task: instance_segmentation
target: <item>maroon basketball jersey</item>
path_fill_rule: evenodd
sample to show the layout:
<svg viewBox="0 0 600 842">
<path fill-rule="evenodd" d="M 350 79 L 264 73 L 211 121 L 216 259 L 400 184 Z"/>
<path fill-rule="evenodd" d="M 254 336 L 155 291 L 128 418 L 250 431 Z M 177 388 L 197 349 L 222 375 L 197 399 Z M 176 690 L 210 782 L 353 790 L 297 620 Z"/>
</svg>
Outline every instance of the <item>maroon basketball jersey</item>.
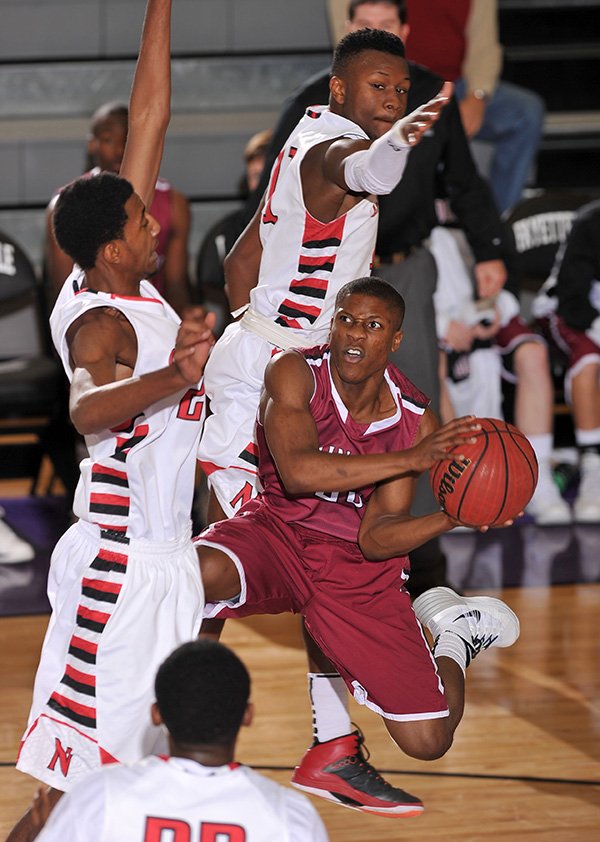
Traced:
<svg viewBox="0 0 600 842">
<path fill-rule="evenodd" d="M 407 449 L 412 446 L 423 414 L 429 402 L 428 398 L 419 390 L 391 363 L 387 367 L 385 377 L 396 404 L 396 411 L 393 416 L 368 424 L 359 424 L 353 420 L 338 393 L 331 377 L 329 345 L 300 350 L 314 374 L 315 387 L 310 406 L 318 430 L 319 446 L 322 451 L 352 455 L 380 453 Z M 360 523 L 368 500 L 375 487 L 371 485 L 345 492 L 328 491 L 301 497 L 288 497 L 280 480 L 267 445 L 263 427 L 257 422 L 257 439 L 259 451 L 259 474 L 263 489 L 262 498 L 280 519 L 287 523 L 294 523 L 309 529 L 351 542 L 357 542 Z"/>
</svg>

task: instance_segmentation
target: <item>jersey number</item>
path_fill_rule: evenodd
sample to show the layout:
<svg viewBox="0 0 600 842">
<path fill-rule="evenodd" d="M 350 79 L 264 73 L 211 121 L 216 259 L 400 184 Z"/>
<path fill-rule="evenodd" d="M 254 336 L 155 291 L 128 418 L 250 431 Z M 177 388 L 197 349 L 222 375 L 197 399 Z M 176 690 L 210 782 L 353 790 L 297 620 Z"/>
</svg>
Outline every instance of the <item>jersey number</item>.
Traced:
<svg viewBox="0 0 600 842">
<path fill-rule="evenodd" d="M 196 421 L 196 422 L 201 420 L 204 401 L 204 389 L 202 386 L 200 390 L 194 389 L 188 389 L 181 400 L 178 409 L 177 418 L 185 420 Z"/>
<path fill-rule="evenodd" d="M 192 842 L 192 827 L 186 822 L 181 820 L 158 817 L 147 817 L 146 824 L 144 842 Z M 222 823 L 202 822 L 199 828 L 199 835 L 196 842 L 246 842 L 246 832 L 244 828 L 238 825 Z"/>
</svg>

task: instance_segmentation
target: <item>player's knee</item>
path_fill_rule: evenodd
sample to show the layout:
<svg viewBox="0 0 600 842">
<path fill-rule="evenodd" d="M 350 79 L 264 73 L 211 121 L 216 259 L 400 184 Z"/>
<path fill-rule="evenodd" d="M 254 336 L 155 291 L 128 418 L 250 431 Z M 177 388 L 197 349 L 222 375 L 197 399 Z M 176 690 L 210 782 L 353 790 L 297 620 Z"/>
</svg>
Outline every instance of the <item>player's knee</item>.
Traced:
<svg viewBox="0 0 600 842">
<path fill-rule="evenodd" d="M 447 725 L 447 720 L 431 720 L 409 724 L 414 727 L 398 730 L 388 725 L 390 734 L 400 749 L 409 756 L 419 760 L 435 760 L 444 756 L 451 746 L 453 741 L 453 735 Z"/>
<path fill-rule="evenodd" d="M 240 581 L 237 569 L 231 559 L 224 553 L 211 547 L 203 546 L 196 546 L 206 600 L 210 602 L 234 598 L 240 591 Z"/>
</svg>

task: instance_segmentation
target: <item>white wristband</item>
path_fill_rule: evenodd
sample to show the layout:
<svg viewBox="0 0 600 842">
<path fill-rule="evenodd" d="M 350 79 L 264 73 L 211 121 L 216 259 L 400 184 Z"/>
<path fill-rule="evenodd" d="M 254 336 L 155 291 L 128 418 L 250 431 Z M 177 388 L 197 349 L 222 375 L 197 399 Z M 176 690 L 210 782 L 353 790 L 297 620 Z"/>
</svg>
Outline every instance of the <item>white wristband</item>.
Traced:
<svg viewBox="0 0 600 842">
<path fill-rule="evenodd" d="M 345 159 L 344 166 L 344 179 L 349 189 L 355 192 L 364 192 L 376 195 L 385 195 L 391 192 L 401 179 L 405 168 L 408 155 L 411 147 L 402 137 L 402 121 L 398 121 L 384 135 L 372 142 L 371 146 L 367 149 L 354 152 Z"/>
</svg>

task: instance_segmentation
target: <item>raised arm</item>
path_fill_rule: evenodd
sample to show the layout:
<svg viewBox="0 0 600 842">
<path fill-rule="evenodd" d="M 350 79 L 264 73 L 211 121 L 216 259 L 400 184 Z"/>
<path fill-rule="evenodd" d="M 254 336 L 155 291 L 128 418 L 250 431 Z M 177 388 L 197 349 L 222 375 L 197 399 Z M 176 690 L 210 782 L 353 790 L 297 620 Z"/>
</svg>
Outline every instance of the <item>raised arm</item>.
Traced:
<svg viewBox="0 0 600 842">
<path fill-rule="evenodd" d="M 162 158 L 165 137 L 170 118 L 171 81 L 170 60 L 171 0 L 148 0 L 139 51 L 130 98 L 127 142 L 119 175 L 129 180 L 148 209 L 150 207 Z"/>
<path fill-rule="evenodd" d="M 224 262 L 225 290 L 232 313 L 248 304 L 250 299 L 250 291 L 257 285 L 262 251 L 262 246 L 259 233 L 260 219 L 263 208 L 262 201 L 253 218 L 243 231 L 226 257 Z"/>
<path fill-rule="evenodd" d="M 320 491 L 348 491 L 401 475 L 418 474 L 443 457 L 451 447 L 465 440 L 465 435 L 474 429 L 472 419 L 458 419 L 415 447 L 399 452 L 349 456 L 321 452 L 315 423 L 310 410 L 310 402 L 314 386 L 313 377 L 305 360 L 297 352 L 289 351 L 271 361 L 265 373 L 265 390 L 261 404 L 261 413 L 268 445 L 286 490 L 290 494 L 310 494 Z"/>
</svg>

